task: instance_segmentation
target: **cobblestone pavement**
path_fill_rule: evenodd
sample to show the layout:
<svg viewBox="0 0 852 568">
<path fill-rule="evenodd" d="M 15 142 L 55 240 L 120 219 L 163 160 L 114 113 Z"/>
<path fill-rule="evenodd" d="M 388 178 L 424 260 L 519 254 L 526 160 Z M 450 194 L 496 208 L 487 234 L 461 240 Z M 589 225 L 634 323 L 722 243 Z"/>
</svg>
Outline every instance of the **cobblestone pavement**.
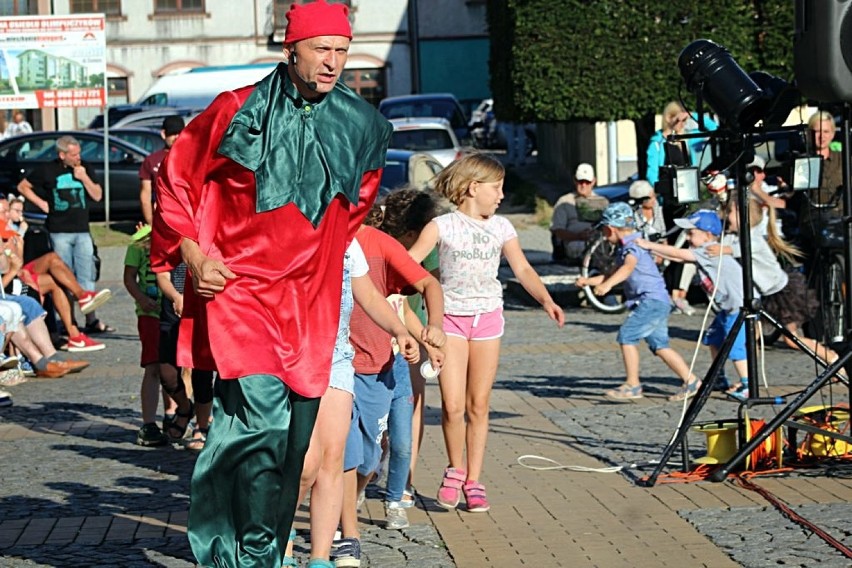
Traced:
<svg viewBox="0 0 852 568">
<path fill-rule="evenodd" d="M 0 567 L 68 566 L 186 567 L 194 565 L 185 536 L 189 478 L 196 455 L 178 448 L 143 449 L 132 444 L 140 424 L 138 393 L 141 376 L 134 316 L 129 297 L 120 285 L 121 249 L 104 249 L 104 283 L 113 289 L 115 299 L 98 311 L 101 318 L 119 329 L 107 338 L 108 349 L 85 356 L 94 365 L 76 377 L 53 380 L 33 380 L 12 388 L 15 406 L 0 410 Z M 512 392 L 524 401 L 554 401 L 539 411 L 565 434 L 567 443 L 606 465 L 644 463 L 658 459 L 679 418 L 681 405 L 664 402 L 678 385 L 664 365 L 645 351 L 641 356 L 646 398 L 636 403 L 609 404 L 601 396 L 602 391 L 618 384 L 624 372 L 613 337 L 624 316 L 599 314 L 587 309 L 570 309 L 566 328 L 557 332 L 541 313 L 510 297 L 506 310 L 507 328 L 495 393 Z M 673 500 L 668 506 L 737 564 L 749 567 L 778 566 L 850 566 L 850 561 L 786 519 L 758 498 L 747 501 L 750 505 L 720 508 L 719 500 L 696 498 L 683 491 L 683 504 L 674 499 L 682 493 L 652 490 Z M 412 528 L 401 531 L 383 531 L 380 500 L 371 494 L 361 518 L 368 522 L 363 533 L 365 567 L 528 565 L 523 561 L 458 563 L 464 549 L 439 529 L 448 517 L 424 500 L 411 514 Z M 817 471 L 807 487 L 811 499 L 792 504 L 797 511 L 851 547 L 852 508 L 846 503 L 852 495 L 847 471 L 839 465 L 830 476 Z M 784 391 L 809 384 L 815 372 L 808 359 L 787 349 L 771 348 L 766 353 L 766 376 L 771 387 Z M 672 316 L 673 346 L 688 357 L 701 322 L 700 317 Z M 647 561 L 597 562 L 590 553 L 576 558 L 554 558 L 550 565 L 593 566 L 653 566 Z M 714 394 L 699 417 L 701 421 L 735 416 L 736 406 Z M 522 243 L 529 251 L 546 251 L 547 232 L 532 225 L 522 232 Z M 437 396 L 431 396 L 427 422 L 427 439 L 439 438 Z M 630 494 L 632 482 L 639 472 L 626 472 L 618 495 L 597 495 L 601 503 Z M 847 402 L 846 387 L 825 392 L 831 403 Z M 700 350 L 695 367 L 704 371 L 711 360 L 705 350 Z M 727 491 L 728 484 L 705 484 L 706 495 Z M 792 494 L 802 486 L 781 479 L 776 486 Z M 703 455 L 702 439 L 690 436 L 693 455 Z M 303 563 L 308 546 L 301 535 L 295 544 Z M 495 412 L 491 429 L 500 432 L 502 416 Z M 565 533 L 568 539 L 582 544 L 583 533 Z M 481 515 L 468 523 L 488 525 Z M 522 448 L 524 437 L 535 433 L 516 432 Z M 501 533 L 511 535 L 512 527 L 500 526 Z M 709 560 L 704 566 L 731 566 Z M 489 547 L 488 537 L 475 546 Z M 304 512 L 299 527 L 304 533 Z"/>
</svg>

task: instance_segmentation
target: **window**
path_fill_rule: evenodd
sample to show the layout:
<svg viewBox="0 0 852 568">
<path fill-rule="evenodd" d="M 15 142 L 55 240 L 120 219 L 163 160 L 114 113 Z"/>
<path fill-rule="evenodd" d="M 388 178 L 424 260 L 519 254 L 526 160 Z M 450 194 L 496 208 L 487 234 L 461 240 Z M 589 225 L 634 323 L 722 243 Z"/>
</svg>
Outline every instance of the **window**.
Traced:
<svg viewBox="0 0 852 568">
<path fill-rule="evenodd" d="M 204 0 L 155 0 L 155 13 L 199 13 L 204 12 Z"/>
<path fill-rule="evenodd" d="M 37 0 L 0 0 L 0 16 L 8 16 L 31 15 L 38 14 Z"/>
<path fill-rule="evenodd" d="M 356 92 L 373 105 L 377 106 L 380 100 L 385 99 L 385 72 L 384 68 L 379 68 L 375 69 L 348 69 L 343 72 L 341 78 L 345 84 Z"/>
<path fill-rule="evenodd" d="M 108 16 L 121 16 L 121 4 L 120 0 L 71 0 L 70 5 L 71 13 L 103 13 Z"/>
</svg>

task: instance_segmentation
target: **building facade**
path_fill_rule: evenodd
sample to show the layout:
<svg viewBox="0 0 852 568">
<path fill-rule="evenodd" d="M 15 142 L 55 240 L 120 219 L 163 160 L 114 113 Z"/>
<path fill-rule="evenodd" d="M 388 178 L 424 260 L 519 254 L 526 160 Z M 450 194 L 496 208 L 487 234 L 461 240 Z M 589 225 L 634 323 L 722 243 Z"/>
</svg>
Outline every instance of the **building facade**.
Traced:
<svg viewBox="0 0 852 568">
<path fill-rule="evenodd" d="M 108 97 L 111 105 L 135 102 L 159 76 L 199 67 L 281 61 L 287 11 L 295 0 L 0 0 L 0 16 L 104 13 L 106 17 Z M 348 5 L 355 35 L 343 80 L 374 104 L 384 97 L 415 92 L 452 92 L 461 99 L 477 101 L 488 96 L 488 41 L 485 26 L 485 5 L 483 0 L 328 0 Z M 34 124 L 43 128 L 83 128 L 101 109 L 80 108 L 31 112 Z M 40 81 L 55 62 L 40 61 L 33 53 L 31 65 L 33 81 Z M 63 69 L 64 81 L 76 81 L 72 69 Z"/>
</svg>

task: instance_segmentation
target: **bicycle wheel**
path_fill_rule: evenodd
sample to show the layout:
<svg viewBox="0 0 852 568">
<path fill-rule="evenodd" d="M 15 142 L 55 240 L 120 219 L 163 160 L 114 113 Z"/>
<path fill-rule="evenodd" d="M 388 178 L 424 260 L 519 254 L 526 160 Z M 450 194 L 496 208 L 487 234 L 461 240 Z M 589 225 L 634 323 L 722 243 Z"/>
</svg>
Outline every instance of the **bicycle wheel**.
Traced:
<svg viewBox="0 0 852 568">
<path fill-rule="evenodd" d="M 822 293 L 822 308 L 824 323 L 825 342 L 830 344 L 844 341 L 845 329 L 845 273 L 844 260 L 841 255 L 832 255 L 824 269 L 824 277 L 822 281 L 823 288 Z"/>
<path fill-rule="evenodd" d="M 602 274 L 610 273 L 616 262 L 616 247 L 607 241 L 603 236 L 599 236 L 588 245 L 584 254 L 581 266 L 581 276 L 587 278 Z M 620 287 L 614 288 L 608 296 L 600 298 L 594 295 L 591 286 L 584 286 L 583 290 L 587 300 L 592 307 L 604 313 L 618 313 L 623 311 L 625 307 Z"/>
</svg>

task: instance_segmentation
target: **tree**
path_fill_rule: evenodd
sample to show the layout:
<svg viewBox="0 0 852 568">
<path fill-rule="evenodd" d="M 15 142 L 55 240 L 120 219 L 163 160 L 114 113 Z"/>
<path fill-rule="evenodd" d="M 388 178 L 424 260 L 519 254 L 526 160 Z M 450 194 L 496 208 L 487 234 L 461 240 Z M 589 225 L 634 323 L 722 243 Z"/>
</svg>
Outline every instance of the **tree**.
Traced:
<svg viewBox="0 0 852 568">
<path fill-rule="evenodd" d="M 671 0 L 667 2 L 644 0 L 489 0 L 487 14 L 491 37 L 491 78 L 495 112 L 499 119 L 542 122 L 636 120 L 639 148 L 646 146 L 654 116 L 671 100 L 681 98 L 690 106 L 691 95 L 684 90 L 677 64 L 679 52 L 694 39 L 707 38 L 725 46 L 746 71 L 763 70 L 789 80 L 792 74 L 793 3 L 788 0 L 713 0 Z"/>
</svg>

